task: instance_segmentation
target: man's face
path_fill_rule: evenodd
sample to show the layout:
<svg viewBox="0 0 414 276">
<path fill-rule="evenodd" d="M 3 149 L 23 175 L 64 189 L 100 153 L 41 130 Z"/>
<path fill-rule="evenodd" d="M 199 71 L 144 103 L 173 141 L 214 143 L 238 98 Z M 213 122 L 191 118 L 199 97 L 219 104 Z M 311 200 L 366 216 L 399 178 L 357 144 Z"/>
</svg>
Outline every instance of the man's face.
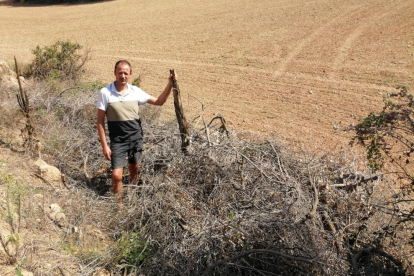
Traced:
<svg viewBox="0 0 414 276">
<path fill-rule="evenodd" d="M 126 84 L 128 81 L 131 75 L 132 74 L 129 66 L 125 63 L 120 63 L 122 64 L 119 64 L 114 72 L 114 74 L 116 78 L 116 82 L 120 83 L 121 84 Z"/>
</svg>

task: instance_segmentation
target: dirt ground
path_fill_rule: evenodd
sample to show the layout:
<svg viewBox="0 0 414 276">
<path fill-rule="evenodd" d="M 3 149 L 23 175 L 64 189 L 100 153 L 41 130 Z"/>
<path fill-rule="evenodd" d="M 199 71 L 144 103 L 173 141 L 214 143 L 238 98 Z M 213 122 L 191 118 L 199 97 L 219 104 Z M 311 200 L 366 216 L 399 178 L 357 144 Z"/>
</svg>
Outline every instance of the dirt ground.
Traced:
<svg viewBox="0 0 414 276">
<path fill-rule="evenodd" d="M 297 0 L 241 0 L 181 1 L 177 0 L 143 1 L 118 0 L 90 4 L 23 7 L 15 6 L 4 0 L 0 2 L 0 60 L 11 62 L 14 55 L 22 62 L 29 62 L 33 57 L 30 51 L 38 45 L 49 45 L 58 40 L 70 40 L 92 49 L 92 58 L 88 65 L 90 78 L 110 82 L 114 63 L 121 58 L 129 59 L 134 67 L 134 75 L 142 75 L 142 88 L 155 96 L 163 90 L 170 67 L 178 71 L 184 109 L 190 119 L 202 113 L 200 101 L 206 105 L 205 115 L 208 120 L 217 114 L 222 114 L 232 130 L 278 136 L 322 146 L 329 150 L 349 142 L 352 133 L 340 131 L 371 111 L 381 110 L 383 94 L 396 91 L 395 87 L 402 84 L 412 86 L 414 69 L 414 6 L 411 0 L 386 0 L 348 1 L 328 0 L 313 1 Z M 171 99 L 165 109 L 165 116 L 174 116 Z"/>
</svg>

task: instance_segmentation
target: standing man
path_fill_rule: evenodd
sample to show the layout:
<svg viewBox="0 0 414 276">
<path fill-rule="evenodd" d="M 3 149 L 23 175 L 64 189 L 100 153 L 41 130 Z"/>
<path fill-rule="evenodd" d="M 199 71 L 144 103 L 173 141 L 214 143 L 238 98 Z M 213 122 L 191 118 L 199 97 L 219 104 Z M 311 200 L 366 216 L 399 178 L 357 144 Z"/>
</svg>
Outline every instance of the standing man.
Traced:
<svg viewBox="0 0 414 276">
<path fill-rule="evenodd" d="M 126 164 L 126 156 L 128 159 L 129 179 L 129 183 L 135 183 L 138 181 L 139 161 L 143 146 L 141 122 L 138 115 L 139 105 L 150 104 L 161 106 L 165 103 L 172 89 L 172 74 L 168 79 L 168 84 L 158 98 L 151 96 L 138 87 L 128 84 L 128 81 L 132 74 L 132 68 L 130 63 L 126 60 L 120 60 L 115 65 L 114 71 L 115 81 L 107 86 L 101 89 L 99 93 L 97 107 L 97 128 L 103 152 L 105 158 L 111 161 L 112 175 L 112 190 L 117 196 L 120 207 L 122 208 L 122 196 L 123 192 L 122 183 L 123 168 Z M 107 117 L 110 142 L 110 147 L 107 143 L 105 133 L 105 116 Z"/>
</svg>

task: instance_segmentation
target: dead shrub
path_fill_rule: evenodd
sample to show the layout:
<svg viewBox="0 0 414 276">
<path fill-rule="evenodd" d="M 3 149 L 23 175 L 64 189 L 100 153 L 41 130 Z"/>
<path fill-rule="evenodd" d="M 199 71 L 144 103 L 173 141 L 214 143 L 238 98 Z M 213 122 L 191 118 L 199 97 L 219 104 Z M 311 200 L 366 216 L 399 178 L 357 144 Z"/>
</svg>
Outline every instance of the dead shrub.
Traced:
<svg viewBox="0 0 414 276">
<path fill-rule="evenodd" d="M 145 152 L 141 167 L 142 185 L 128 191 L 125 200 L 127 211 L 114 217 L 106 215 L 108 231 L 115 239 L 123 237 L 123 232 L 140 233 L 140 243 L 146 242 L 152 251 L 146 254 L 147 261 L 136 264 L 126 264 L 117 267 L 111 262 L 116 256 L 106 255 L 101 264 L 111 267 L 116 275 L 133 266 L 135 271 L 143 274 L 180 275 L 270 275 L 274 274 L 283 275 L 347 275 L 364 271 L 366 259 L 359 259 L 360 265 L 356 268 L 348 258 L 349 254 L 357 254 L 369 245 L 381 246 L 375 234 L 385 223 L 373 215 L 378 212 L 373 205 L 371 195 L 380 180 L 372 176 L 368 170 L 363 172 L 357 170 L 359 159 L 344 160 L 342 156 L 327 154 L 321 157 L 283 146 L 274 141 L 258 144 L 227 137 L 215 130 L 211 134 L 220 137 L 220 142 L 210 147 L 201 136 L 193 138 L 194 152 L 188 155 L 180 154 L 180 140 L 175 123 L 171 122 L 157 127 L 147 126 Z M 399 273 L 405 273 L 403 268 L 383 256 L 369 260 L 372 272 L 383 273 L 388 269 L 393 269 Z"/>
</svg>

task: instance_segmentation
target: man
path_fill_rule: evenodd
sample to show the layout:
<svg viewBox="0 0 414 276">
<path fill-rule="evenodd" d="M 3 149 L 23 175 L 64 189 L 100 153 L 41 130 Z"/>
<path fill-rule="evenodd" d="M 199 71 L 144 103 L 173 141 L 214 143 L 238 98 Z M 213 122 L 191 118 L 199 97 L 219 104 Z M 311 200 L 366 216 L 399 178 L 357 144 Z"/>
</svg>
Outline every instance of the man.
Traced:
<svg viewBox="0 0 414 276">
<path fill-rule="evenodd" d="M 123 168 L 126 164 L 126 157 L 128 157 L 129 183 L 138 183 L 139 160 L 143 145 L 141 124 L 138 113 L 138 106 L 146 103 L 161 106 L 165 103 L 172 89 L 172 82 L 173 76 L 169 76 L 167 85 L 158 98 L 151 96 L 138 87 L 127 84 L 132 74 L 132 68 L 130 63 L 126 60 L 120 60 L 115 65 L 114 71 L 115 81 L 104 88 L 100 89 L 97 106 L 97 124 L 98 132 L 103 152 L 105 158 L 111 161 L 112 175 L 112 190 L 117 196 L 120 207 L 122 208 L 122 196 L 123 192 L 122 183 Z M 105 116 L 107 117 L 110 142 L 110 148 L 107 144 L 105 133 Z"/>
</svg>

